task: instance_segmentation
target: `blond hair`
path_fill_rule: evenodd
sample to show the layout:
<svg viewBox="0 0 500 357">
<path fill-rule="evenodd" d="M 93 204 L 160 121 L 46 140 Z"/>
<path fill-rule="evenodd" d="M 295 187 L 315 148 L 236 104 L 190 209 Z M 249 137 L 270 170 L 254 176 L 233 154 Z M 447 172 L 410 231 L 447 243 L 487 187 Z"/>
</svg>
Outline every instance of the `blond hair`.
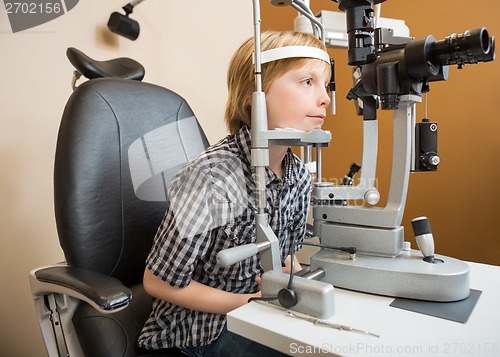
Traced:
<svg viewBox="0 0 500 357">
<path fill-rule="evenodd" d="M 254 49 L 254 38 L 252 37 L 243 43 L 234 54 L 230 62 L 227 76 L 228 96 L 225 112 L 225 123 L 230 133 L 234 135 L 243 126 L 251 127 L 251 108 L 252 94 L 255 90 L 255 79 L 254 66 L 252 60 Z M 289 31 L 266 31 L 261 34 L 261 51 L 288 46 L 310 46 L 326 50 L 324 43 L 313 36 L 304 33 Z M 266 92 L 274 80 L 288 71 L 301 66 L 307 58 L 287 58 L 266 63 L 262 65 L 262 91 Z M 322 61 L 325 65 L 329 67 L 327 63 Z"/>
</svg>

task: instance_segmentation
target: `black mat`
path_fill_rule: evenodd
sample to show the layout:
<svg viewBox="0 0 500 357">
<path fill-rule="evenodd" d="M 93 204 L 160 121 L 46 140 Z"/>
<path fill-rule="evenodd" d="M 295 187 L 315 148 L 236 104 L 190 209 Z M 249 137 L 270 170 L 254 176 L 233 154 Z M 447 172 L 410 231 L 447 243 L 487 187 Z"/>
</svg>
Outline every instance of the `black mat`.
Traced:
<svg viewBox="0 0 500 357">
<path fill-rule="evenodd" d="M 389 306 L 427 315 L 454 321 L 462 323 L 466 323 L 474 308 L 482 292 L 482 291 L 471 289 L 469 297 L 463 300 L 452 302 L 435 302 L 400 298 L 396 298 Z"/>
</svg>

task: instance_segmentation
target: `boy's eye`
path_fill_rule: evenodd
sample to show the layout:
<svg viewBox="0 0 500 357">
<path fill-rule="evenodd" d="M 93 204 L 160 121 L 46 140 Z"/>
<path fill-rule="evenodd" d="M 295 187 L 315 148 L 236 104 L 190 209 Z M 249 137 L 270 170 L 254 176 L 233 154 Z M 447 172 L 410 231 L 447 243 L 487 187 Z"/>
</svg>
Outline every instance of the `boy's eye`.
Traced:
<svg viewBox="0 0 500 357">
<path fill-rule="evenodd" d="M 306 86 L 311 86 L 312 84 L 312 79 L 310 78 L 306 78 L 308 79 L 304 79 L 304 84 L 308 85 Z"/>
</svg>

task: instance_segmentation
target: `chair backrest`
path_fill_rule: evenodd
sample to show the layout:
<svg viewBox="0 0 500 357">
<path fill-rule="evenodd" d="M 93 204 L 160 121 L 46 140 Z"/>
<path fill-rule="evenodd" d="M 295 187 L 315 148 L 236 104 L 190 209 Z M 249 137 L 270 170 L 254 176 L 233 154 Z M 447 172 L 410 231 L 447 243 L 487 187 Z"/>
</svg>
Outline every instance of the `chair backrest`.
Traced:
<svg viewBox="0 0 500 357">
<path fill-rule="evenodd" d="M 117 278 L 127 285 L 141 283 L 147 255 L 154 236 L 168 204 L 167 189 L 171 178 L 179 168 L 206 148 L 208 142 L 191 109 L 183 98 L 167 89 L 154 85 L 137 81 L 104 78 L 90 80 L 79 86 L 72 94 L 65 108 L 59 131 L 56 151 L 54 179 L 56 222 L 61 246 L 69 265 L 101 272 Z"/>
</svg>

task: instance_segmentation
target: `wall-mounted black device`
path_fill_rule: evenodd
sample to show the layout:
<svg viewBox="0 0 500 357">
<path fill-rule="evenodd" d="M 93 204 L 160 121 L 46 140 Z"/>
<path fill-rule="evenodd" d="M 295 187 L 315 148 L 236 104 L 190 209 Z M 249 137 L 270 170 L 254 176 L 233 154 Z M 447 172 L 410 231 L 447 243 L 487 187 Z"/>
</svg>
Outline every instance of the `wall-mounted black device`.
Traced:
<svg viewBox="0 0 500 357">
<path fill-rule="evenodd" d="M 134 0 L 129 3 L 123 7 L 124 12 L 125 10 L 125 15 L 118 12 L 113 12 L 110 17 L 107 24 L 108 28 L 111 32 L 115 33 L 131 40 L 135 40 L 139 37 L 140 29 L 139 23 L 135 20 L 130 18 L 129 16 L 133 11 L 134 6 L 145 0 Z"/>
</svg>

